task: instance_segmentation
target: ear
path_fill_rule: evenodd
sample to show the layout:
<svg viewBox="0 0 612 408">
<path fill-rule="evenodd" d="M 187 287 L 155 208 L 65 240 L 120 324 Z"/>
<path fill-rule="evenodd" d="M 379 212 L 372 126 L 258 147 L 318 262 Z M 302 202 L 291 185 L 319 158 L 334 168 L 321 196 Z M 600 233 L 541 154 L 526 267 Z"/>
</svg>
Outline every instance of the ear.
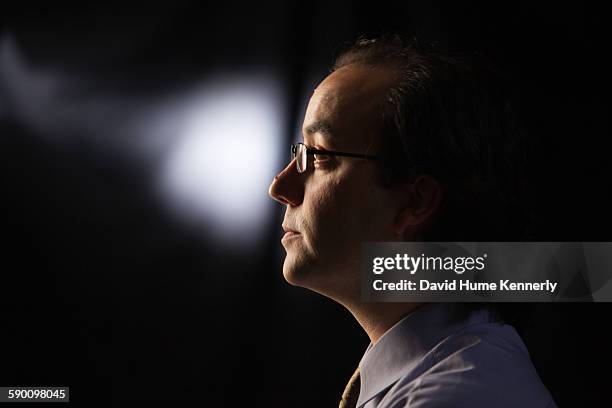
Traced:
<svg viewBox="0 0 612 408">
<path fill-rule="evenodd" d="M 442 188 L 439 182 L 429 175 L 420 175 L 415 178 L 415 181 L 402 187 L 402 193 L 404 196 L 405 204 L 400 210 L 394 222 L 394 231 L 398 236 L 408 240 L 414 239 L 423 228 L 432 218 L 436 211 L 439 207 L 442 199 Z"/>
</svg>

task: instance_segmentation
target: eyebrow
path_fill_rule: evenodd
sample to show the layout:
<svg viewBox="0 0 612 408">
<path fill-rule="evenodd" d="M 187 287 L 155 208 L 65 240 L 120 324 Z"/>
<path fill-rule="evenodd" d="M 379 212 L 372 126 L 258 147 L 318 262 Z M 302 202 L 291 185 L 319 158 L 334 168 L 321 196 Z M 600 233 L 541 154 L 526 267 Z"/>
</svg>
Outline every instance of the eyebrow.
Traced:
<svg viewBox="0 0 612 408">
<path fill-rule="evenodd" d="M 305 133 L 310 134 L 319 133 L 327 137 L 333 136 L 333 132 L 331 126 L 328 121 L 319 120 L 307 126 L 304 130 Z"/>
</svg>

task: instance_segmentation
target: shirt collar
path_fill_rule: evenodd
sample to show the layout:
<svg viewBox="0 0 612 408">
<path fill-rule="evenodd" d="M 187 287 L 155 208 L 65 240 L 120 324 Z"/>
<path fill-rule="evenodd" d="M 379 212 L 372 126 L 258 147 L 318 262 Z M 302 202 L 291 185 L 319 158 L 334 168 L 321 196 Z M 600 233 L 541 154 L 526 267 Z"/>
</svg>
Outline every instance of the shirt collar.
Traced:
<svg viewBox="0 0 612 408">
<path fill-rule="evenodd" d="M 429 303 L 418 308 L 387 330 L 375 344 L 370 343 L 360 363 L 361 390 L 357 403 L 357 407 L 361 406 L 414 369 L 424 356 L 438 343 L 444 338 L 466 326 L 473 324 L 492 321 L 491 313 L 485 309 L 472 311 L 459 303 Z"/>
</svg>

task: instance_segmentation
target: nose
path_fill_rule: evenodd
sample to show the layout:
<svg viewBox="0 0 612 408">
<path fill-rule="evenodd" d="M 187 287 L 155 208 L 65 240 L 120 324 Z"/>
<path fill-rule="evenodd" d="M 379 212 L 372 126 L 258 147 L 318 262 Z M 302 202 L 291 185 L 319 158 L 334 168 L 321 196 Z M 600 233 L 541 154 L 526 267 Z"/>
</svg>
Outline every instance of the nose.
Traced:
<svg viewBox="0 0 612 408">
<path fill-rule="evenodd" d="M 273 199 L 282 204 L 292 206 L 297 206 L 301 204 L 303 200 L 304 190 L 302 177 L 298 172 L 296 166 L 296 159 L 293 159 L 274 179 L 269 188 L 269 196 Z"/>
</svg>

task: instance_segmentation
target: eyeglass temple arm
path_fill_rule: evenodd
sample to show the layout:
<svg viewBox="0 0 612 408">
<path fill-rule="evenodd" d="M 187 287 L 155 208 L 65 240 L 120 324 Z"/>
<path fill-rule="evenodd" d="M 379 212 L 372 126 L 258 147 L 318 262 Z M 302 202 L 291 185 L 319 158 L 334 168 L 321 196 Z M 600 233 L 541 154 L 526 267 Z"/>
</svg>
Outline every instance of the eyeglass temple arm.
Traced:
<svg viewBox="0 0 612 408">
<path fill-rule="evenodd" d="M 377 160 L 380 160 L 380 158 L 376 156 L 362 154 L 352 153 L 340 152 L 307 148 L 307 154 L 309 155 L 316 154 L 327 155 L 340 156 L 357 158 Z"/>
</svg>

